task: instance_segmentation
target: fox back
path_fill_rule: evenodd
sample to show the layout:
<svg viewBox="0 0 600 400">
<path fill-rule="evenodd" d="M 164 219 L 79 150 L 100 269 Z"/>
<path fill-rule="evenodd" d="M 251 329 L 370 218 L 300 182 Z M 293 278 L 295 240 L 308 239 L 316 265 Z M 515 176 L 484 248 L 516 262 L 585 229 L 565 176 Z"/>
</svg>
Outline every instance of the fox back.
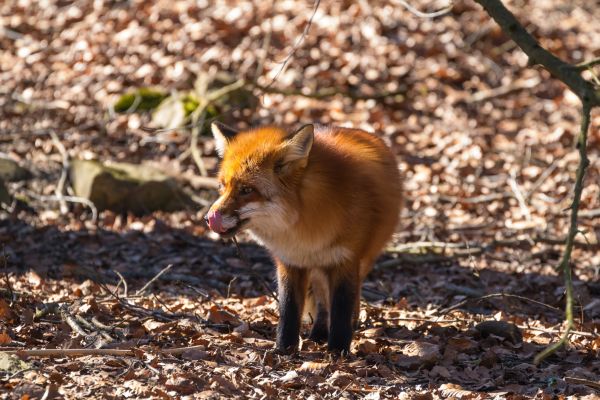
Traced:
<svg viewBox="0 0 600 400">
<path fill-rule="evenodd" d="M 221 125 L 212 125 L 217 149 L 222 158 L 219 174 L 220 196 L 207 215 L 209 227 L 223 236 L 231 236 L 241 229 L 248 229 L 253 237 L 271 252 L 277 265 L 280 295 L 283 287 L 294 281 L 290 288 L 296 309 L 292 311 L 294 322 L 302 309 L 305 291 L 310 286 L 318 306 L 316 313 L 324 313 L 321 330 L 328 332 L 333 325 L 335 290 L 341 283 L 351 286 L 353 302 L 351 316 L 357 317 L 360 285 L 398 223 L 402 192 L 400 176 L 395 158 L 381 139 L 362 130 L 308 125 L 291 134 L 278 127 L 264 127 L 242 132 L 234 132 Z M 292 330 L 296 339 L 278 339 L 278 347 L 297 344 L 297 333 L 295 326 Z M 348 350 L 349 340 L 343 339 L 344 343 L 333 350 Z"/>
</svg>

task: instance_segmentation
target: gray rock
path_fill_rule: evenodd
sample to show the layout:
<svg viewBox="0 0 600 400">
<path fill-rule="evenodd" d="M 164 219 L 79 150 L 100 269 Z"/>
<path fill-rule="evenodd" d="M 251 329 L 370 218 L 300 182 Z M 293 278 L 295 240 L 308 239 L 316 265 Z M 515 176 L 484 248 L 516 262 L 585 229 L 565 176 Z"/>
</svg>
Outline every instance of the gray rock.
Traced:
<svg viewBox="0 0 600 400">
<path fill-rule="evenodd" d="M 78 160 L 72 160 L 70 168 L 70 174 L 75 194 L 88 199 L 93 202 L 99 211 L 108 209 L 117 212 L 131 212 L 137 215 L 141 215 L 160 210 L 169 212 L 195 206 L 187 194 L 180 188 L 175 180 L 152 167 L 126 163 L 102 163 L 98 161 Z"/>
</svg>

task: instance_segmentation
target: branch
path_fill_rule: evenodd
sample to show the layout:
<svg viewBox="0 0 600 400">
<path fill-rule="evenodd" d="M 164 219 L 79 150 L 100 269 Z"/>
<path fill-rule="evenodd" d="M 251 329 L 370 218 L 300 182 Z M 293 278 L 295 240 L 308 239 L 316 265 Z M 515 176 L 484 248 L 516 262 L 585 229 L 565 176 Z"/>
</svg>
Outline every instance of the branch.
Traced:
<svg viewBox="0 0 600 400">
<path fill-rule="evenodd" d="M 566 323 L 565 331 L 559 341 L 549 346 L 534 358 L 534 362 L 536 365 L 552 354 L 566 343 L 567 343 L 570 331 L 574 328 L 573 313 L 573 294 L 572 273 L 570 263 L 570 258 L 575 242 L 575 237 L 578 231 L 577 224 L 577 220 L 583 185 L 585 171 L 589 164 L 587 156 L 587 138 L 590 122 L 591 107 L 589 103 L 584 101 L 582 111 L 582 115 L 581 128 L 578 139 L 578 144 L 580 160 L 577 171 L 574 192 L 574 196 L 571 208 L 571 219 L 564 252 L 559 267 L 563 272 L 566 288 L 566 303 L 565 307 Z"/>
<path fill-rule="evenodd" d="M 392 97 L 406 95 L 406 89 L 404 88 L 393 91 L 387 91 L 370 95 L 368 94 L 357 93 L 350 91 L 341 91 L 334 88 L 321 90 L 321 91 L 310 93 L 303 92 L 302 90 L 290 89 L 281 89 L 270 86 L 266 86 L 255 84 L 252 86 L 265 93 L 281 94 L 285 96 L 298 96 L 320 100 L 339 95 L 355 100 L 380 100 Z"/>
<path fill-rule="evenodd" d="M 581 77 L 579 68 L 563 61 L 542 47 L 534 37 L 530 35 L 524 27 L 520 24 L 512 13 L 498 0 L 476 0 L 496 22 L 501 28 L 527 55 L 531 65 L 540 64 L 555 77 L 564 83 L 584 102 L 589 102 L 591 106 L 595 106 L 600 105 L 600 91 L 596 90 L 590 82 Z"/>
<path fill-rule="evenodd" d="M 540 46 L 536 39 L 528 33 L 511 12 L 504 6 L 500 0 L 476 0 L 499 25 L 504 32 L 527 54 L 531 65 L 540 64 L 554 76 L 565 84 L 578 96 L 582 103 L 581 129 L 577 141 L 579 152 L 579 163 L 576 175 L 569 230 L 567 236 L 563 256 L 558 267 L 563 271 L 566 289 L 566 302 L 565 306 L 566 326 L 565 331 L 559 341 L 549 346 L 534 358 L 534 363 L 538 364 L 568 342 L 569 334 L 574 327 L 573 316 L 573 288 L 571 272 L 570 259 L 575 242 L 575 237 L 578 231 L 577 220 L 585 173 L 589 163 L 587 156 L 587 138 L 590 122 L 591 109 L 596 106 L 600 106 L 600 91 L 580 75 L 581 68 L 567 63 Z M 595 59 L 591 63 L 595 63 Z"/>
<path fill-rule="evenodd" d="M 401 5 L 414 15 L 421 18 L 433 18 L 444 15 L 448 13 L 452 10 L 453 4 L 450 5 L 440 10 L 433 12 L 429 13 L 425 13 L 420 11 L 407 2 L 403 0 L 394 0 Z"/>
<path fill-rule="evenodd" d="M 576 68 L 581 71 L 594 67 L 596 65 L 600 65 L 600 57 L 594 59 L 580 63 L 576 65 Z"/>
</svg>

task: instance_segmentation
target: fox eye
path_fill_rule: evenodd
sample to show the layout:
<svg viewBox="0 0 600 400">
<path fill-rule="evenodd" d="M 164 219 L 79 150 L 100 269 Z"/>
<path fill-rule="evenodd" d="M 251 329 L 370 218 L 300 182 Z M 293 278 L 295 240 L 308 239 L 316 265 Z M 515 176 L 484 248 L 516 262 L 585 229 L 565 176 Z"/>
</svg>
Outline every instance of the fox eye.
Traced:
<svg viewBox="0 0 600 400">
<path fill-rule="evenodd" d="M 242 186 L 240 190 L 240 194 L 246 196 L 244 195 L 248 195 L 254 192 L 254 189 L 252 187 L 246 186 Z"/>
<path fill-rule="evenodd" d="M 276 173 L 280 173 L 283 168 L 283 162 L 277 162 L 274 166 L 274 172 Z"/>
</svg>

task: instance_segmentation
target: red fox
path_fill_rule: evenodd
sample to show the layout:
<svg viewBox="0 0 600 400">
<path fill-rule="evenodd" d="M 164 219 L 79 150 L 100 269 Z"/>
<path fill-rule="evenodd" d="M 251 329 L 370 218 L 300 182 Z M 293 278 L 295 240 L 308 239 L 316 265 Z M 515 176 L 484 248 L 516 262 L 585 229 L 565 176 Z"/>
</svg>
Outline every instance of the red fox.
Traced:
<svg viewBox="0 0 600 400">
<path fill-rule="evenodd" d="M 308 124 L 291 133 L 277 127 L 264 127 L 237 132 L 219 122 L 211 125 L 218 153 L 222 160 L 219 174 L 220 196 L 211 207 L 205 218 L 210 228 L 224 237 L 231 237 L 242 229 L 248 229 L 253 237 L 270 251 L 277 267 L 278 289 L 280 319 L 277 330 L 276 348 L 284 352 L 297 351 L 304 305 L 310 286 L 315 308 L 314 321 L 309 338 L 318 342 L 327 341 L 329 351 L 349 353 L 355 321 L 359 313 L 361 284 L 398 223 L 402 194 L 401 178 L 395 157 L 380 138 L 361 130 Z"/>
</svg>

